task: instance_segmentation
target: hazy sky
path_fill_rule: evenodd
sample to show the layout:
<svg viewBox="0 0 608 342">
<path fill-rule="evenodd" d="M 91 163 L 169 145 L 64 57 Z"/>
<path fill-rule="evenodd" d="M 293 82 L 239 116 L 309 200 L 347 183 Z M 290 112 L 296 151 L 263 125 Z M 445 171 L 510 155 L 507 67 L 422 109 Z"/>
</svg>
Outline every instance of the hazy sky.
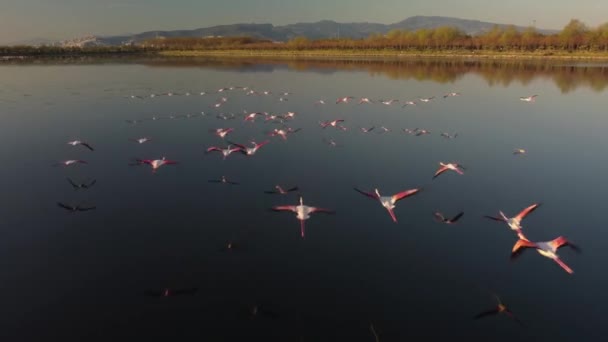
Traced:
<svg viewBox="0 0 608 342">
<path fill-rule="evenodd" d="M 538 28 L 561 28 L 572 18 L 578 18 L 592 27 L 608 21 L 608 0 L 451 0 L 221 0 L 217 1 L 207 0 L 0 0 L 0 44 L 34 38 L 62 39 L 79 37 L 87 34 L 110 35 L 156 30 L 187 29 L 240 22 L 270 23 L 278 25 L 300 22 L 307 22 L 329 19 L 341 22 L 362 22 L 393 23 L 415 15 L 435 15 L 530 26 L 535 19 Z"/>
</svg>

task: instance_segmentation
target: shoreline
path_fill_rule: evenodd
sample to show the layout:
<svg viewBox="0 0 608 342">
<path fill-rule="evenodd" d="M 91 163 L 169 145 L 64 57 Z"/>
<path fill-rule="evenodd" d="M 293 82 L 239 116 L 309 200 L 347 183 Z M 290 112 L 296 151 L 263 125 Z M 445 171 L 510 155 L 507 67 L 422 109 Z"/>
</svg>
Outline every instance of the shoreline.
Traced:
<svg viewBox="0 0 608 342">
<path fill-rule="evenodd" d="M 532 52 L 524 53 L 481 51 L 477 53 L 466 51 L 422 52 L 400 51 L 373 51 L 351 50 L 308 50 L 304 51 L 288 50 L 169 50 L 156 52 L 158 55 L 166 57 L 214 57 L 245 58 L 249 57 L 279 59 L 340 59 L 344 58 L 361 59 L 402 59 L 435 58 L 476 59 L 518 59 L 584 61 L 608 61 L 608 53 L 593 52 L 585 53 L 571 53 L 559 51 L 555 52 Z"/>
</svg>

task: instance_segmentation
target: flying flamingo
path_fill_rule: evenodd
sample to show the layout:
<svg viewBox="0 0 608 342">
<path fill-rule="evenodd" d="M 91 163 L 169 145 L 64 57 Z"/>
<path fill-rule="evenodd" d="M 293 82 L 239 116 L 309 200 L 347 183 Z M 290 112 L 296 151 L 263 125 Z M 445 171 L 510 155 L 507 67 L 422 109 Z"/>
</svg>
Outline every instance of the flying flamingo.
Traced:
<svg viewBox="0 0 608 342">
<path fill-rule="evenodd" d="M 440 212 L 435 212 L 434 215 L 437 220 L 446 224 L 452 224 L 459 220 L 462 216 L 463 216 L 464 212 L 461 212 L 451 218 L 447 218 Z"/>
<path fill-rule="evenodd" d="M 73 179 L 67 178 L 67 181 L 71 184 L 74 189 L 75 190 L 84 189 L 88 189 L 92 187 L 96 182 L 96 180 L 95 179 L 87 183 L 85 182 L 81 183 L 77 183 L 72 180 Z"/>
<path fill-rule="evenodd" d="M 524 149 L 518 148 L 514 150 L 513 155 L 523 155 L 527 154 L 527 151 Z"/>
<path fill-rule="evenodd" d="M 211 129 L 210 132 L 212 132 L 219 137 L 223 139 L 230 133 L 235 130 L 232 128 L 218 128 L 216 129 Z"/>
<path fill-rule="evenodd" d="M 450 133 L 442 132 L 440 135 L 440 136 L 445 138 L 446 139 L 453 139 L 457 137 L 458 135 L 458 133 L 454 133 L 453 135 L 448 134 Z"/>
<path fill-rule="evenodd" d="M 526 248 L 535 248 L 539 254 L 553 260 L 567 272 L 572 275 L 573 270 L 561 260 L 557 254 L 557 251 L 560 247 L 567 246 L 571 247 L 574 251 L 580 252 L 580 249 L 569 241 L 564 237 L 560 236 L 550 241 L 538 242 L 532 242 L 526 238 L 523 234 L 519 234 L 520 239 L 513 245 L 512 254 L 512 258 L 516 257 Z"/>
<path fill-rule="evenodd" d="M 499 297 L 495 294 L 494 295 L 495 297 L 498 303 L 497 302 L 497 307 L 494 308 L 489 310 L 484 311 L 474 316 L 474 319 L 478 319 L 489 316 L 493 316 L 501 313 L 506 315 L 518 323 L 523 325 L 523 323 L 516 317 L 514 315 L 501 301 Z"/>
<path fill-rule="evenodd" d="M 255 154 L 259 148 L 269 143 L 268 139 L 259 144 L 254 141 L 250 141 L 253 146 L 254 147 L 247 147 L 243 145 L 235 143 L 230 142 L 231 144 L 236 146 L 240 148 L 241 149 L 237 152 L 240 152 L 245 155 L 250 156 Z"/>
<path fill-rule="evenodd" d="M 392 99 L 390 100 L 385 100 L 381 101 L 382 104 L 387 105 L 392 105 L 394 103 L 400 101 L 398 100 Z"/>
<path fill-rule="evenodd" d="M 532 96 L 523 97 L 519 97 L 520 101 L 527 102 L 535 102 L 536 97 L 538 97 L 538 95 L 530 95 Z"/>
<path fill-rule="evenodd" d="M 53 164 L 53 166 L 67 166 L 79 164 L 87 164 L 89 163 L 83 160 L 64 160 L 66 161 L 61 161 L 57 163 Z"/>
<path fill-rule="evenodd" d="M 274 137 L 276 136 L 280 136 L 284 139 L 282 140 L 287 140 L 287 135 L 290 134 L 295 133 L 301 130 L 301 128 L 296 129 L 292 129 L 290 126 L 289 128 L 283 129 L 275 129 L 267 134 Z"/>
<path fill-rule="evenodd" d="M 416 133 L 416 130 L 414 129 L 404 128 L 402 129 L 403 133 L 412 135 Z"/>
<path fill-rule="evenodd" d="M 181 295 L 195 295 L 198 290 L 198 288 L 194 288 L 174 289 L 165 288 L 159 291 L 157 290 L 148 290 L 144 292 L 144 295 L 154 297 L 167 297 Z"/>
<path fill-rule="evenodd" d="M 461 170 L 465 170 L 463 166 L 457 163 L 449 163 L 445 164 L 441 162 L 439 163 L 440 167 L 436 172 L 433 177 L 433 179 L 434 179 L 443 173 L 449 170 L 451 170 L 456 172 L 461 175 L 465 173 Z"/>
<path fill-rule="evenodd" d="M 320 213 L 325 213 L 332 214 L 336 212 L 326 209 L 304 205 L 302 196 L 300 196 L 299 205 L 292 205 L 276 206 L 271 209 L 277 211 L 290 211 L 296 213 L 297 220 L 300 220 L 301 236 L 303 239 L 305 236 L 305 226 L 304 221 L 310 218 L 310 214 L 319 212 Z"/>
<path fill-rule="evenodd" d="M 443 98 L 453 97 L 460 96 L 461 94 L 457 92 L 451 92 L 449 93 L 448 93 L 444 95 L 443 94 Z"/>
<path fill-rule="evenodd" d="M 396 217 L 393 211 L 395 207 L 397 202 L 402 199 L 413 195 L 419 192 L 422 189 L 412 189 L 397 193 L 391 196 L 381 196 L 377 188 L 373 192 L 367 192 L 354 188 L 358 192 L 373 199 L 378 200 L 383 207 L 387 209 L 393 221 L 396 223 L 397 221 Z"/>
<path fill-rule="evenodd" d="M 375 127 L 376 126 L 373 126 L 369 128 L 361 127 L 360 128 L 361 132 L 364 133 L 368 133 L 372 131 Z"/>
<path fill-rule="evenodd" d="M 339 98 L 336 100 L 336 104 L 343 103 L 347 103 L 352 99 L 355 97 L 349 96 L 345 97 Z"/>
<path fill-rule="evenodd" d="M 143 144 L 149 141 L 151 141 L 151 139 L 146 137 L 141 137 L 143 138 L 132 139 L 128 139 L 133 142 L 137 142 L 139 144 Z"/>
<path fill-rule="evenodd" d="M 215 146 L 210 146 L 212 147 L 207 148 L 206 153 L 215 152 L 213 151 L 222 153 L 224 161 L 231 153 L 238 151 L 242 150 L 241 149 L 240 147 L 232 148 L 232 145 L 228 145 L 228 147 L 223 149 Z"/>
<path fill-rule="evenodd" d="M 374 102 L 368 98 L 364 97 L 362 98 L 361 98 L 358 104 L 369 103 L 367 104 L 371 104 Z"/>
<path fill-rule="evenodd" d="M 521 210 L 516 216 L 509 218 L 501 211 L 498 212 L 500 216 L 494 217 L 496 216 L 483 216 L 486 218 L 506 223 L 510 229 L 517 233 L 519 237 L 523 236 L 521 222 L 526 216 L 532 212 L 542 204 L 539 203 L 535 203 Z"/>
<path fill-rule="evenodd" d="M 69 205 L 64 203 L 58 202 L 57 201 L 57 205 L 62 208 L 68 211 L 72 212 L 83 211 L 87 211 L 92 210 L 97 208 L 94 206 L 90 207 L 86 207 L 79 204 L 80 205 Z"/>
<path fill-rule="evenodd" d="M 240 183 L 228 180 L 225 176 L 223 176 L 218 180 L 208 180 L 208 182 L 213 183 L 218 183 L 234 185 L 238 185 Z"/>
<path fill-rule="evenodd" d="M 407 106 L 409 105 L 416 106 L 416 103 L 413 101 L 405 101 L 405 103 L 402 107 L 402 108 Z"/>
<path fill-rule="evenodd" d="M 94 149 L 91 145 L 86 142 L 78 140 L 73 140 L 75 141 L 70 141 L 66 143 L 69 145 L 75 146 L 79 145 L 83 146 L 92 151 L 94 151 Z"/>
<path fill-rule="evenodd" d="M 433 95 L 432 97 L 426 98 L 419 98 L 420 101 L 423 102 L 427 103 L 434 99 L 435 98 Z"/>
<path fill-rule="evenodd" d="M 289 193 L 290 192 L 296 191 L 300 189 L 296 186 L 288 189 L 284 189 L 279 185 L 275 185 L 275 189 L 277 190 L 264 191 L 264 193 L 269 194 L 277 194 L 284 195 Z"/>
<path fill-rule="evenodd" d="M 255 118 L 258 116 L 264 116 L 265 114 L 266 113 L 257 112 L 254 112 L 247 114 L 244 119 L 244 121 L 248 121 L 255 122 Z"/>
<path fill-rule="evenodd" d="M 346 128 L 338 124 L 345 121 L 344 119 L 337 119 L 335 120 L 327 121 L 323 122 L 319 122 L 319 125 L 323 128 L 330 126 L 332 127 L 341 129 L 346 130 Z"/>
<path fill-rule="evenodd" d="M 431 132 L 425 129 L 421 129 L 417 128 L 414 131 L 416 132 L 415 136 L 420 136 L 424 135 L 431 134 Z"/>
<path fill-rule="evenodd" d="M 391 129 L 384 127 L 386 126 L 382 126 L 378 129 L 381 130 L 377 133 L 380 134 L 391 132 Z"/>
<path fill-rule="evenodd" d="M 161 159 L 152 160 L 148 159 L 136 159 L 137 165 L 146 164 L 151 166 L 154 173 L 157 169 L 164 165 L 173 165 L 178 163 L 177 161 L 169 160 L 168 160 L 164 157 Z"/>
<path fill-rule="evenodd" d="M 294 112 L 288 112 L 281 117 L 286 120 L 293 119 L 295 118 L 296 113 Z"/>
</svg>

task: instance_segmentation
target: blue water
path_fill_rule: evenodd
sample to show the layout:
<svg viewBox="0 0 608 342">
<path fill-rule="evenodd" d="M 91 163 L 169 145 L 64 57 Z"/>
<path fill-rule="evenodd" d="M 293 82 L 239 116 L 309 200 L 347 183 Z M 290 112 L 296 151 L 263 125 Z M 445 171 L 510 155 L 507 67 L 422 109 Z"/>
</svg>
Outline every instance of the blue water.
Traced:
<svg viewBox="0 0 608 342">
<path fill-rule="evenodd" d="M 2 333 L 7 341 L 63 340 L 70 341 L 143 340 L 154 336 L 174 340 L 239 341 L 375 341 L 369 327 L 372 323 L 381 341 L 468 339 L 473 340 L 597 340 L 605 330 L 608 255 L 605 249 L 608 233 L 603 228 L 607 134 L 607 66 L 600 64 L 519 65 L 358 62 L 169 62 L 162 61 L 0 65 L 0 151 L 4 162 L 0 174 L 4 200 L 0 210 L 0 284 Z M 502 211 L 511 216 L 537 201 L 543 205 L 523 221 L 524 231 L 532 241 L 548 241 L 562 234 L 582 248 L 582 255 L 563 247 L 557 254 L 575 271 L 570 276 L 555 263 L 531 250 L 512 263 L 509 256 L 516 237 L 504 224 L 481 218 Z M 228 145 L 208 130 L 222 127 L 235 128 L 227 139 L 239 143 L 270 140 L 255 156 L 204 154 L 207 147 Z M 282 124 L 243 122 L 242 112 L 297 113 L 287 126 L 302 129 L 285 140 L 265 135 Z M 300 193 L 306 204 L 336 210 L 336 215 L 313 214 L 306 222 L 306 239 L 301 239 L 295 214 L 270 212 L 271 206 L 296 204 Z M 398 203 L 395 212 L 399 222 L 394 224 L 380 204 L 355 192 L 353 187 L 388 195 L 417 187 L 423 191 Z M 526 327 L 502 315 L 473 321 L 473 315 L 495 306 L 495 292 Z M 434 101 L 416 106 L 357 104 L 359 98 L 412 100 L 432 96 Z M 158 298 L 143 296 L 146 290 L 198 287 L 196 295 Z M 155 159 L 164 157 L 180 162 L 152 172 L 149 166 L 129 166 L 133 158 Z M 439 162 L 462 162 L 465 175 L 448 172 L 432 181 Z M 450 216 L 464 210 L 464 216 L 454 225 L 444 225 L 433 220 L 435 210 Z M 70 213 L 55 205 L 60 202 L 97 206 L 94 211 Z M 242 89 L 213 93 L 230 85 L 274 92 L 269 96 L 246 96 Z M 91 189 L 74 191 L 65 178 L 98 180 Z M 285 196 L 263 194 L 277 184 L 301 189 Z M 319 127 L 318 121 L 343 119 L 347 131 Z M 251 318 L 247 312 L 254 304 L 279 316 Z M 63 168 L 50 165 L 65 159 L 85 159 L 89 164 Z M 96 151 L 65 144 L 74 138 L 88 141 Z M 404 135 L 402 128 L 425 128 L 431 135 Z M 149 93 L 192 93 L 193 95 L 149 98 Z M 208 183 L 224 175 L 240 185 Z M 146 136 L 154 140 L 141 146 L 128 140 Z M 523 103 L 518 97 L 539 94 L 535 103 Z M 335 105 L 335 99 L 354 95 L 352 103 Z M 221 108 L 210 108 L 222 95 L 229 99 Z M 236 241 L 234 252 L 221 251 L 227 241 Z M 440 132 L 459 133 L 455 139 L 440 138 Z M 217 119 L 219 113 L 237 115 L 235 120 Z M 526 148 L 527 155 L 513 156 L 514 148 Z M 442 95 L 454 90 L 463 95 L 444 99 Z M 283 91 L 291 92 L 286 102 L 277 101 Z M 377 127 L 366 135 L 358 127 Z M 167 119 L 172 115 L 188 115 L 192 118 Z M 323 141 L 332 139 L 340 146 L 332 147 Z M 131 126 L 124 120 L 145 120 Z M 393 131 L 379 135 L 379 126 Z M 327 105 L 313 105 L 322 98 Z"/>
</svg>

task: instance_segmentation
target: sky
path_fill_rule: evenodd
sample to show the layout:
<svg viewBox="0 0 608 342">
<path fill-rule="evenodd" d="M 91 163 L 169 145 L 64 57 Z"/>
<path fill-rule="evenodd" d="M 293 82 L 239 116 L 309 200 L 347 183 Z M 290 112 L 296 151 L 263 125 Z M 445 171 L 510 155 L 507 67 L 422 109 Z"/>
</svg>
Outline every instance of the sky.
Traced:
<svg viewBox="0 0 608 342">
<path fill-rule="evenodd" d="M 327 19 L 339 22 L 371 22 L 389 24 L 417 15 L 427 15 L 446 16 L 500 23 L 528 26 L 535 23 L 537 28 L 560 29 L 572 18 L 576 18 L 591 26 L 596 26 L 608 21 L 608 0 L 511 0 L 507 1 L 483 0 L 284 0 L 57 0 L 1 0 L 0 21 L 0 44 L 4 44 L 39 38 L 56 40 L 74 38 L 90 34 L 99 35 L 114 35 L 156 30 L 191 29 L 216 25 L 238 23 L 268 23 L 279 25 L 301 22 L 312 22 Z"/>
</svg>

